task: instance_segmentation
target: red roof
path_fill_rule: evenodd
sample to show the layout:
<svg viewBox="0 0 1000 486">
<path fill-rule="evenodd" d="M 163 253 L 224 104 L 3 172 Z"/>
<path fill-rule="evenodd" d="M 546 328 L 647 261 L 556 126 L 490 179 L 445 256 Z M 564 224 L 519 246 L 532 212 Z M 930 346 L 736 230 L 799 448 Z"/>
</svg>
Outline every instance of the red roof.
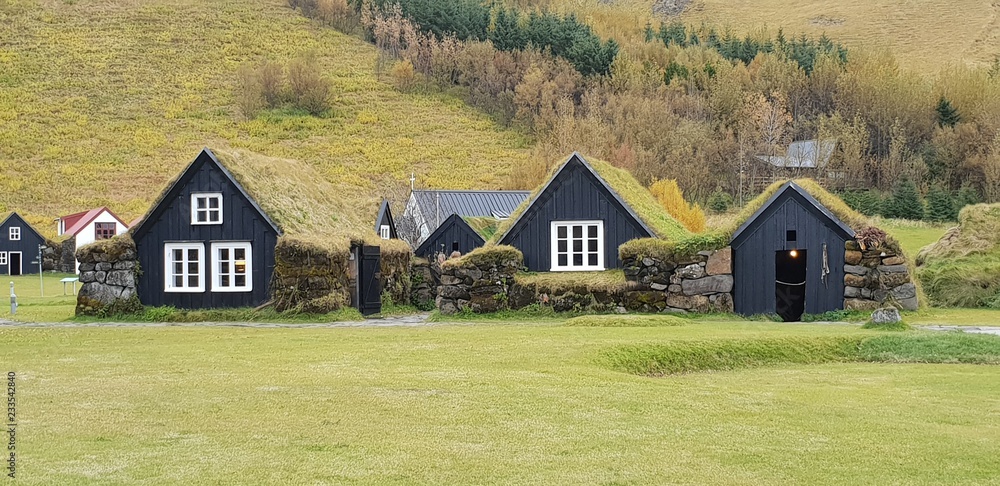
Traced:
<svg viewBox="0 0 1000 486">
<path fill-rule="evenodd" d="M 116 215 L 106 207 L 101 207 L 88 211 L 74 214 L 60 218 L 64 223 L 65 230 L 62 235 L 70 235 L 75 236 L 92 222 L 96 218 L 105 211 L 117 220 L 121 224 L 127 228 L 129 227 Z"/>
</svg>

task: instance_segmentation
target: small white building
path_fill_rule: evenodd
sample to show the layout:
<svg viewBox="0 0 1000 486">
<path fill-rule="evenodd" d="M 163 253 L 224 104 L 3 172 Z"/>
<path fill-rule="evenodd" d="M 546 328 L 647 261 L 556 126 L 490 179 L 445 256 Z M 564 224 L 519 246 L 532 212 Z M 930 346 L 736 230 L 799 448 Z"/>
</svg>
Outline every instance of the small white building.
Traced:
<svg viewBox="0 0 1000 486">
<path fill-rule="evenodd" d="M 101 207 L 92 210 L 61 217 L 58 221 L 58 236 L 66 238 L 73 238 L 75 242 L 75 248 L 79 248 L 90 243 L 115 236 L 126 232 L 130 227 L 106 207 Z M 79 261 L 76 261 L 75 266 L 77 273 L 79 272 Z"/>
</svg>

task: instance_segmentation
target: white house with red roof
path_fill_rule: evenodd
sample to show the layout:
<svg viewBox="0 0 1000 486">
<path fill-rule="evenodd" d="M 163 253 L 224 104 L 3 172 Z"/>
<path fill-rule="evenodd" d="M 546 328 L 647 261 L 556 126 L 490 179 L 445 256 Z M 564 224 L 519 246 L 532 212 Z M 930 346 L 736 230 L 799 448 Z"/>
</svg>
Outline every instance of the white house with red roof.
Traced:
<svg viewBox="0 0 1000 486">
<path fill-rule="evenodd" d="M 58 221 L 58 236 L 65 238 L 73 238 L 75 242 L 75 247 L 79 248 L 90 243 L 115 236 L 126 232 L 130 227 L 105 206 L 91 210 L 60 217 Z M 80 266 L 77 260 L 76 265 L 77 272 Z"/>
</svg>

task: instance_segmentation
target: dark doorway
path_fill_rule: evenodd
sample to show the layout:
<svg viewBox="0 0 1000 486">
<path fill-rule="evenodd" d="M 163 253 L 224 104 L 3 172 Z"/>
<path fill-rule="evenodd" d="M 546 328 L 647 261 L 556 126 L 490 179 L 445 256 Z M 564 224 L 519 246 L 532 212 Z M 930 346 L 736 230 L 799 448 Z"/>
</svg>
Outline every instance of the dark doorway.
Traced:
<svg viewBox="0 0 1000 486">
<path fill-rule="evenodd" d="M 19 252 L 11 252 L 8 254 L 9 262 L 8 260 L 9 276 L 22 276 L 22 254 Z"/>
<path fill-rule="evenodd" d="M 358 263 L 358 310 L 365 316 L 381 313 L 381 292 L 380 247 L 366 245 L 359 248 Z"/>
<path fill-rule="evenodd" d="M 776 300 L 775 307 L 776 312 L 785 321 L 799 321 L 804 311 L 806 291 L 806 250 L 789 250 L 787 251 L 777 251 L 775 259 L 775 274 L 776 278 L 775 295 Z"/>
</svg>

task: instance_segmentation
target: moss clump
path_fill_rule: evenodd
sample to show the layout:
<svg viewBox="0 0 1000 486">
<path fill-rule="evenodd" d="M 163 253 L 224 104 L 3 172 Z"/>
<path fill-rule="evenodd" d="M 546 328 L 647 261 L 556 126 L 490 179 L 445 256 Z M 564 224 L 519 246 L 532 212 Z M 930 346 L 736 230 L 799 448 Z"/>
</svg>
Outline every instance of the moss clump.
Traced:
<svg viewBox="0 0 1000 486">
<path fill-rule="evenodd" d="M 579 293 L 592 293 L 597 292 L 608 293 L 626 290 L 629 285 L 622 270 L 616 269 L 597 272 L 556 272 L 534 273 L 520 273 L 514 277 L 518 284 L 534 289 L 538 292 L 550 294 L 560 294 L 571 291 Z"/>
<path fill-rule="evenodd" d="M 448 260 L 443 264 L 443 267 L 456 266 L 474 266 L 480 268 L 499 267 L 511 265 L 517 268 L 521 267 L 523 263 L 523 255 L 520 250 L 508 245 L 488 245 L 474 250 L 460 258 Z"/>
<path fill-rule="evenodd" d="M 634 239 L 623 244 L 619 247 L 619 257 L 623 260 L 629 258 L 641 259 L 647 257 L 669 262 L 675 262 L 692 257 L 701 251 L 707 251 L 720 249 L 728 245 L 730 237 L 719 232 L 690 235 L 680 240 L 673 241 L 651 238 Z"/>
<path fill-rule="evenodd" d="M 125 233 L 111 238 L 97 241 L 84 246 L 78 249 L 75 255 L 77 260 L 81 262 L 94 262 L 94 259 L 97 254 L 103 254 L 102 261 L 110 261 L 135 260 L 137 256 L 135 244 L 129 233 Z"/>
</svg>

